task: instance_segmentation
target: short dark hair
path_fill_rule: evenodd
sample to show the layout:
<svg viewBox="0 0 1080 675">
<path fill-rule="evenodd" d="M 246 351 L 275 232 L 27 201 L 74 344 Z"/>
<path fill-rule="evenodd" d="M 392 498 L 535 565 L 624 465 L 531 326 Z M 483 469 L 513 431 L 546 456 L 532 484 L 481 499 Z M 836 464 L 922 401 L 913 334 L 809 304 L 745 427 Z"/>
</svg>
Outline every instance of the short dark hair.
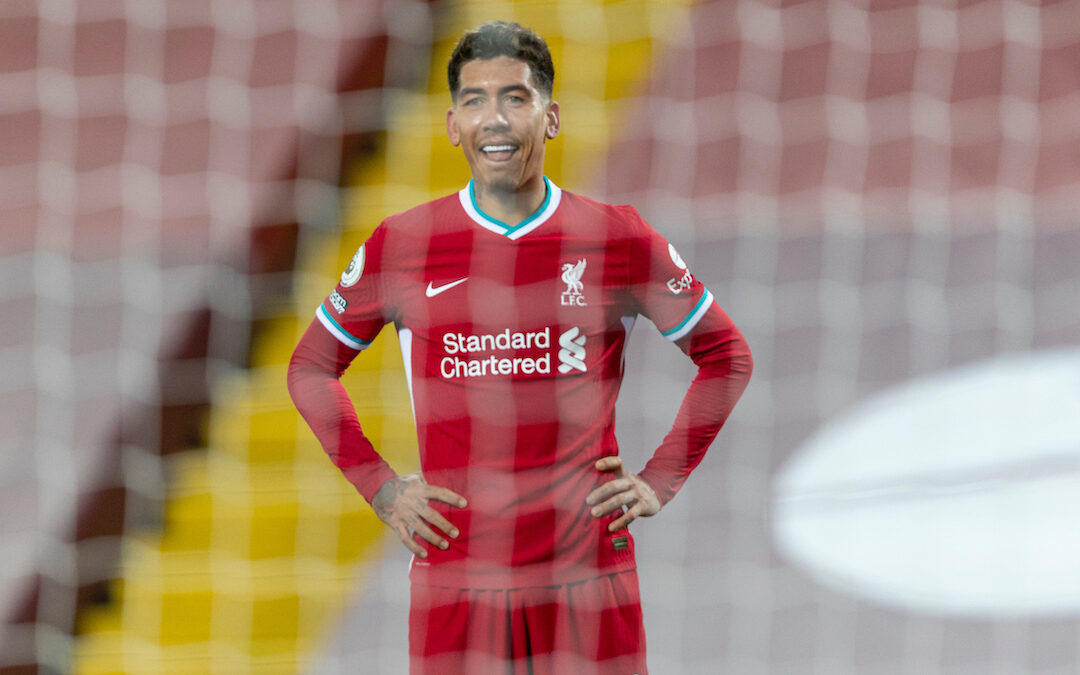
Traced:
<svg viewBox="0 0 1080 675">
<path fill-rule="evenodd" d="M 485 60 L 505 56 L 520 60 L 528 64 L 536 88 L 548 98 L 552 97 L 555 73 L 550 51 L 545 41 L 536 32 L 515 22 L 489 21 L 466 32 L 455 47 L 448 64 L 448 82 L 451 95 L 455 101 L 460 84 L 460 73 L 464 63 L 475 60 Z"/>
</svg>

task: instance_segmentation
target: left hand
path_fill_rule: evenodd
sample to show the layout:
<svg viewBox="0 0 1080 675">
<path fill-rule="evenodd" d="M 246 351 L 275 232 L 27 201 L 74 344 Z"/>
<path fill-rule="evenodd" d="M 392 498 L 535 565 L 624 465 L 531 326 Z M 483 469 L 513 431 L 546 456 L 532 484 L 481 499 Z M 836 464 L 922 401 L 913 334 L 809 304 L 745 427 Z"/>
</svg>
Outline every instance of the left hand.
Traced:
<svg viewBox="0 0 1080 675">
<path fill-rule="evenodd" d="M 614 473 L 615 478 L 605 483 L 591 492 L 586 499 L 586 504 L 592 506 L 591 513 L 595 518 L 601 518 L 623 507 L 628 507 L 620 517 L 609 524 L 608 531 L 613 532 L 623 528 L 638 517 L 648 517 L 660 512 L 661 504 L 653 489 L 639 476 L 629 472 L 624 468 L 621 458 L 613 455 L 599 459 L 595 464 L 596 470 Z"/>
</svg>

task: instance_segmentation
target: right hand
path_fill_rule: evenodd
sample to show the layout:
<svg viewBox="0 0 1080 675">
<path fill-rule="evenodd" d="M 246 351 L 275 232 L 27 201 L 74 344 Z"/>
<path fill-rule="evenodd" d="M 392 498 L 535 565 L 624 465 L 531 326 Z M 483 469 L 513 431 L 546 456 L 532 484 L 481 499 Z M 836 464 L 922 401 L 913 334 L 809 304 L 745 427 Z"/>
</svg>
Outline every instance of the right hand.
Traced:
<svg viewBox="0 0 1080 675">
<path fill-rule="evenodd" d="M 465 498 L 446 488 L 428 484 L 419 472 L 387 480 L 376 493 L 371 503 L 376 515 L 396 533 L 403 544 L 413 553 L 421 558 L 427 558 L 427 552 L 413 537 L 414 532 L 430 543 L 445 550 L 450 544 L 430 526 L 436 527 L 451 538 L 459 536 L 459 530 L 428 504 L 429 500 L 435 500 L 463 509 L 467 504 Z"/>
</svg>

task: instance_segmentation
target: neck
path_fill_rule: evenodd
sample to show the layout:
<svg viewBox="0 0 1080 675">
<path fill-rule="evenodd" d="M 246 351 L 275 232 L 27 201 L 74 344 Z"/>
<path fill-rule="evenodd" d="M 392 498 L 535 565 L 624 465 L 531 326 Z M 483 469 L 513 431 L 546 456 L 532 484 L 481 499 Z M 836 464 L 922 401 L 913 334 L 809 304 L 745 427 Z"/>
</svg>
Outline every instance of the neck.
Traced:
<svg viewBox="0 0 1080 675">
<path fill-rule="evenodd" d="M 483 186 L 474 179 L 473 186 L 473 191 L 478 206 L 484 213 L 505 223 L 515 225 L 536 212 L 545 199 L 547 187 L 541 176 L 513 191 L 506 191 L 490 186 Z"/>
</svg>

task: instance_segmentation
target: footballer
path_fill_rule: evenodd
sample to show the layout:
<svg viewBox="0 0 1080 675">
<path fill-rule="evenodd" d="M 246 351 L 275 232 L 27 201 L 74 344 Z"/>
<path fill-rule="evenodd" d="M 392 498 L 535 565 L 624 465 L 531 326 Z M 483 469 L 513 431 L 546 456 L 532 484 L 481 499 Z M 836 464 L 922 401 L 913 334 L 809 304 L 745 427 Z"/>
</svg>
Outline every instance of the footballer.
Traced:
<svg viewBox="0 0 1080 675">
<path fill-rule="evenodd" d="M 752 356 L 739 330 L 677 252 L 633 207 L 606 204 L 563 190 L 544 175 L 545 145 L 560 133 L 560 108 L 553 96 L 554 68 L 544 39 L 516 23 L 488 22 L 464 34 L 447 65 L 451 106 L 446 115 L 448 141 L 462 150 L 473 177 L 460 191 L 386 218 L 357 252 L 295 349 L 287 377 L 293 400 L 331 459 L 412 554 L 409 630 L 410 670 L 414 674 L 561 673 L 645 674 L 648 666 L 630 522 L 659 513 L 699 463 L 746 386 L 752 370 Z M 697 366 L 670 431 L 640 472 L 629 472 L 620 459 L 614 422 L 628 336 L 639 315 L 646 317 Z M 399 477 L 366 438 L 339 376 L 389 323 L 398 334 L 417 427 L 421 472 Z"/>
</svg>

